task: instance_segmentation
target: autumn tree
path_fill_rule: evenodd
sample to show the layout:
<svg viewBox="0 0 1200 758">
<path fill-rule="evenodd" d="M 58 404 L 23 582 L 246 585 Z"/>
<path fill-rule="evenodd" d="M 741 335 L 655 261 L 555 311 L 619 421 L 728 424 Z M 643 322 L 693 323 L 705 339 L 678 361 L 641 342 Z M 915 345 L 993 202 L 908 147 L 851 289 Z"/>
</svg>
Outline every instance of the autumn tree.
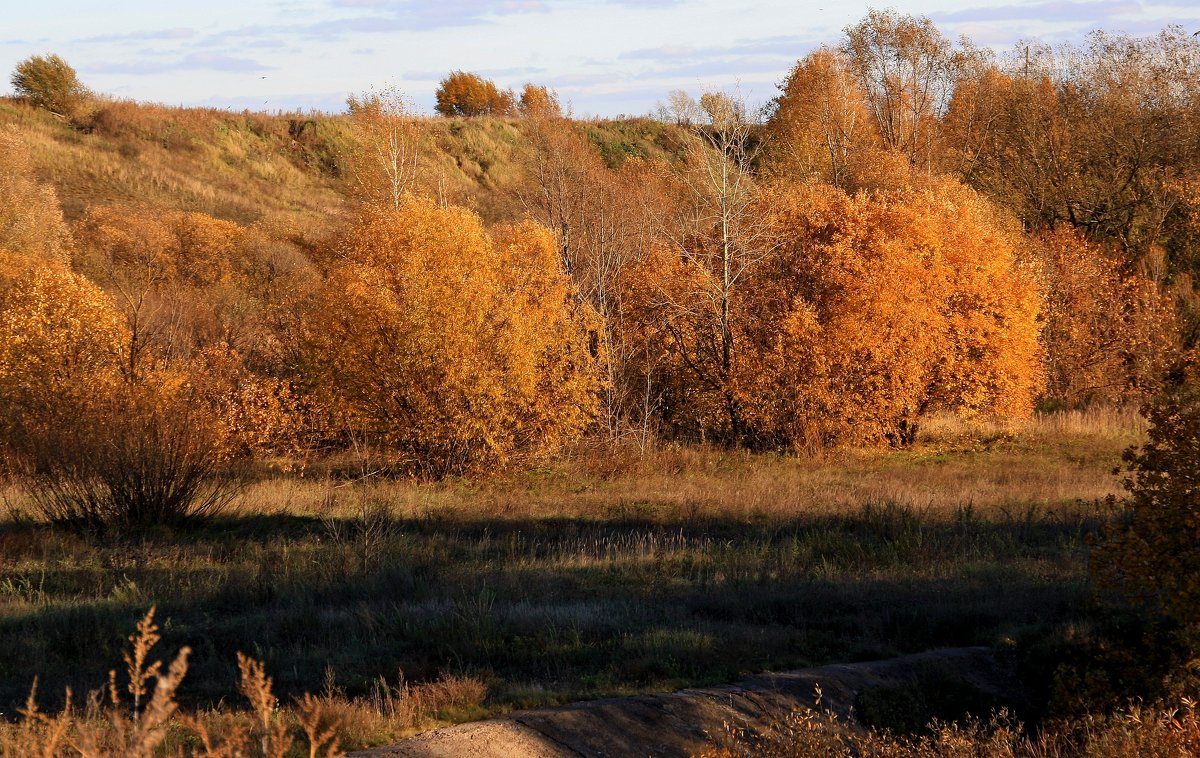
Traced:
<svg viewBox="0 0 1200 758">
<path fill-rule="evenodd" d="M 1021 416 L 1029 413 L 1041 383 L 1041 357 L 1038 336 L 1039 296 L 1034 278 L 1018 263 L 1013 236 L 981 198 L 954 183 L 929 189 L 851 195 L 827 185 L 811 184 L 762 188 L 749 209 L 766 225 L 759 233 L 765 254 L 733 284 L 729 324 L 733 346 L 727 376 L 719 375 L 720 320 L 704 314 L 714 311 L 708 273 L 667 248 L 652 255 L 649 264 L 659 280 L 641 289 L 642 327 L 656 346 L 666 392 L 663 409 L 666 422 L 681 432 L 728 439 L 728 403 L 738 408 L 741 444 L 774 449 L 806 449 L 841 443 L 910 443 L 921 415 L 939 407 L 959 412 Z"/>
<path fill-rule="evenodd" d="M 1089 241 L 1082 233 L 1064 226 L 1039 236 L 1038 246 L 1046 295 L 1044 342 L 1046 348 L 1048 377 L 1045 399 L 1056 406 L 1079 407 L 1094 402 L 1120 402 L 1143 397 L 1152 392 L 1164 370 L 1177 355 L 1179 335 L 1170 297 L 1145 276 L 1126 270 L 1119 252 Z"/>
<path fill-rule="evenodd" d="M 669 93 L 665 102 L 660 102 L 657 108 L 659 119 L 665 122 L 673 123 L 679 126 L 691 127 L 699 122 L 703 113 L 701 105 L 684 90 L 674 90 Z"/>
<path fill-rule="evenodd" d="M 568 120 L 531 118 L 525 132 L 528 149 L 524 159 L 525 180 L 517 191 L 523 207 L 532 218 L 554 232 L 562 269 L 571 279 L 576 295 L 600 315 L 599 358 L 605 379 L 603 389 L 605 426 L 611 435 L 620 435 L 632 425 L 644 422 L 644 404 L 627 381 L 634 342 L 620 324 L 627 270 L 653 233 L 655 213 L 662 200 L 660 172 L 640 161 L 630 160 L 614 171 L 607 168 L 597 149 Z"/>
<path fill-rule="evenodd" d="M 351 153 L 349 170 L 352 195 L 361 202 L 387 203 L 394 209 L 399 207 L 405 194 L 417 189 L 418 163 L 426 138 L 424 126 L 412 113 L 412 104 L 398 88 L 390 87 L 377 91 L 369 91 L 359 96 L 351 96 L 347 101 L 357 149 Z"/>
<path fill-rule="evenodd" d="M 744 101 L 728 93 L 719 91 L 706 91 L 700 96 L 699 105 L 706 116 L 710 125 L 718 129 L 729 128 L 737 124 L 746 122 L 748 118 Z"/>
<path fill-rule="evenodd" d="M 739 117 L 745 110 L 714 98 L 709 103 L 721 120 L 697 129 L 689 146 L 687 166 L 677 175 L 685 209 L 680 223 L 659 224 L 666 244 L 645 260 L 642 272 L 651 290 L 644 291 L 643 300 L 649 299 L 653 319 L 662 318 L 674 345 L 697 380 L 710 391 L 705 397 L 719 397 L 719 407 L 706 408 L 701 429 L 714 430 L 730 443 L 740 441 L 743 432 L 739 399 L 734 384 L 734 368 L 738 360 L 737 326 L 735 322 L 741 312 L 736 303 L 743 281 L 774 246 L 755 204 L 759 192 L 751 170 L 756 151 L 750 123 Z M 676 297 L 676 284 L 687 282 L 685 297 Z"/>
<path fill-rule="evenodd" d="M 861 22 L 846 29 L 841 50 L 847 65 L 865 96 L 867 109 L 885 146 L 907 157 L 912 165 L 931 171 L 937 170 L 940 119 L 949 103 L 955 86 L 979 56 L 973 50 L 956 50 L 927 17 L 902 16 L 892 11 L 871 10 Z"/>
<path fill-rule="evenodd" d="M 174 296 L 180 282 L 182 257 L 176 236 L 160 216 L 118 207 L 92 207 L 75 227 L 78 244 L 75 265 L 110 293 L 125 318 L 130 337 L 125 356 L 127 374 L 134 379 L 143 369 L 173 364 L 186 359 L 191 347 L 187 326 L 181 312 L 184 306 L 182 299 Z"/>
<path fill-rule="evenodd" d="M 772 198 L 772 217 L 785 241 L 751 293 L 759 314 L 743 390 L 759 426 L 775 444 L 824 445 L 836 442 L 910 442 L 920 416 L 934 409 L 1023 417 L 1030 412 L 1041 383 L 1041 354 L 1038 339 L 1039 298 L 1034 278 L 1019 265 L 1011 236 L 996 220 L 990 208 L 970 191 L 950 184 L 937 189 L 849 196 L 837 190 L 817 187 L 795 189 Z"/>
<path fill-rule="evenodd" d="M 286 312 L 296 299 L 311 291 L 316 274 L 310 262 L 294 248 L 259 231 L 198 213 L 171 212 L 154 214 L 118 206 L 92 206 L 75 225 L 75 266 L 110 293 L 125 317 L 132 337 L 128 357 L 131 373 L 149 364 L 182 365 L 204 347 L 219 344 L 238 352 L 261 367 L 281 361 L 286 348 L 280 344 L 294 316 Z"/>
<path fill-rule="evenodd" d="M 311 266 L 288 247 L 262 238 L 259 233 L 200 213 L 170 213 L 153 215 L 123 207 L 92 207 L 76 227 L 76 264 L 107 291 L 123 319 L 128 338 L 123 349 L 125 378 L 133 385 L 156 381 L 166 374 L 184 378 L 193 403 L 208 408 L 210 426 L 221 429 L 226 446 L 244 455 L 269 451 L 303 454 L 296 425 L 303 420 L 304 403 L 288 381 L 299 361 L 297 347 L 285 344 L 294 340 L 298 326 L 294 311 L 315 284 Z"/>
<path fill-rule="evenodd" d="M 557 93 L 547 87 L 526 83 L 521 92 L 518 108 L 520 115 L 527 118 L 558 118 L 562 116 L 562 110 Z"/>
<path fill-rule="evenodd" d="M 823 49 L 811 54 L 797 63 L 781 87 L 781 93 L 775 100 L 765 128 L 767 134 L 763 163 L 768 173 L 799 179 L 813 178 L 846 188 L 855 163 L 864 160 L 863 152 L 879 147 L 880 141 L 858 81 L 849 70 L 840 51 Z"/>
<path fill-rule="evenodd" d="M 552 234 L 530 223 L 486 231 L 477 217 L 463 209 L 438 207 L 432 201 L 409 197 L 398 210 L 365 207 L 344 226 L 335 249 L 336 258 L 305 328 L 317 390 L 348 430 L 392 452 L 400 466 L 438 476 L 551 448 L 578 435 L 595 414 L 598 379 L 588 334 L 595 329 L 590 310 L 577 302 L 561 269 Z"/>
<path fill-rule="evenodd" d="M 436 111 L 443 116 L 452 117 L 473 117 L 484 116 L 511 117 L 517 115 L 517 98 L 511 90 L 500 90 L 493 81 L 485 79 L 476 74 L 460 71 L 454 71 L 441 81 L 436 92 Z"/>
<path fill-rule="evenodd" d="M 987 69 L 959 84 L 948 117 L 948 148 L 965 179 L 1017 213 L 1028 226 L 1036 229 L 1066 223 L 1096 238 L 1116 241 L 1132 267 L 1140 266 L 1155 247 L 1165 245 L 1167 256 L 1163 277 L 1180 270 L 1186 232 L 1187 178 L 1198 176 L 1195 115 L 1200 104 L 1200 40 L 1175 27 L 1158 34 L 1144 39 L 1101 33 L 1091 35 L 1084 46 L 1020 46 L 1006 57 L 999 69 Z"/>
<path fill-rule="evenodd" d="M 74 114 L 80 102 L 88 93 L 78 78 L 76 71 L 56 53 L 44 56 L 35 55 L 18 63 L 11 77 L 11 83 L 17 94 L 25 98 L 33 105 L 61 116 L 68 117 Z"/>
<path fill-rule="evenodd" d="M 211 514 L 229 502 L 240 484 L 221 425 L 180 374 L 156 370 L 129 376 L 125 356 L 129 337 L 119 311 L 99 288 L 58 264 L 32 263 L 4 297 L 0 312 L 0 420 L 6 468 L 43 516 L 55 521 L 98 527 L 170 523 Z"/>
</svg>

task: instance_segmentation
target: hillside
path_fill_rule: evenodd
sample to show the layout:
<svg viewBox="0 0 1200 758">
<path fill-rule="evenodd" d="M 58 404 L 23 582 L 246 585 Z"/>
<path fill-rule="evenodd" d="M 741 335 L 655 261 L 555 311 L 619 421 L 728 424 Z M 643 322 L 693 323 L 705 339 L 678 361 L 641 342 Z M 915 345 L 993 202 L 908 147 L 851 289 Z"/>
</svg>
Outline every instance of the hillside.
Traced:
<svg viewBox="0 0 1200 758">
<path fill-rule="evenodd" d="M 353 144 L 349 120 L 344 115 L 240 113 L 208 109 L 172 108 L 121 101 L 103 103 L 77 125 L 12 99 L 0 99 L 0 127 L 15 131 L 29 147 L 40 178 L 55 186 L 68 221 L 77 218 L 91 204 L 134 204 L 143 208 L 196 211 L 243 224 L 260 223 L 288 234 L 306 235 L 319 229 L 343 202 L 345 159 Z M 454 201 L 472 207 L 489 221 L 520 214 L 511 193 L 522 174 L 521 157 L 525 125 L 520 119 L 433 119 L 421 121 L 427 136 L 420 172 Z M 628 157 L 668 158 L 680 151 L 680 129 L 646 119 L 578 122 L 574 126 L 593 143 L 608 166 L 615 166 Z"/>
</svg>

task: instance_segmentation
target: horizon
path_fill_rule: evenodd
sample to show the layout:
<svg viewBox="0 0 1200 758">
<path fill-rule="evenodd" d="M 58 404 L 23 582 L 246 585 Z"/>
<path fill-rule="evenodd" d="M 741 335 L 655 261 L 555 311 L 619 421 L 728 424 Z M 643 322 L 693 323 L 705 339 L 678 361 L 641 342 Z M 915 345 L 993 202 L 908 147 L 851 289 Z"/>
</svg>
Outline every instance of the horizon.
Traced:
<svg viewBox="0 0 1200 758">
<path fill-rule="evenodd" d="M 437 4 L 400 0 L 282 0 L 236 5 L 230 0 L 216 0 L 208 6 L 158 7 L 144 0 L 105 6 L 70 0 L 10 10 L 0 48 L 0 63 L 9 71 L 28 56 L 56 53 L 69 62 L 92 91 L 117 98 L 165 105 L 274 112 L 344 112 L 347 96 L 395 84 L 412 99 L 419 114 L 433 113 L 433 91 L 450 70 L 472 71 L 514 90 L 526 82 L 549 86 L 578 118 L 646 115 L 672 91 L 738 90 L 752 109 L 768 102 L 794 63 L 817 47 L 838 42 L 843 29 L 861 19 L 872 6 L 930 18 L 949 38 L 968 37 L 978 46 L 1001 51 L 1025 40 L 1049 43 L 1079 41 L 1095 29 L 1144 37 L 1174 24 L 1200 29 L 1200 9 L 1182 0 L 1084 0 L 1080 2 L 1021 2 L 981 0 L 968 7 L 946 1 L 834 4 L 819 0 L 791 3 L 768 0 L 741 3 L 735 12 L 715 0 L 602 0 L 462 0 Z M 3 93 L 12 94 L 6 76 Z"/>
</svg>

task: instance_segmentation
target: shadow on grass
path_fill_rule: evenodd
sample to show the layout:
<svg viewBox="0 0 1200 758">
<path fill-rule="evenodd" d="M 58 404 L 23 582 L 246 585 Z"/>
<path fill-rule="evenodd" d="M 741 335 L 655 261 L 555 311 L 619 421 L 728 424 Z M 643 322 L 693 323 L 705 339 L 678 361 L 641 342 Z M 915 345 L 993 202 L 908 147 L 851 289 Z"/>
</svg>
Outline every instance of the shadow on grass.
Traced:
<svg viewBox="0 0 1200 758">
<path fill-rule="evenodd" d="M 350 694 L 364 694 L 379 677 L 432 678 L 445 671 L 482 676 L 491 683 L 494 704 L 521 707 L 602 695 L 729 681 L 747 673 L 878 658 L 943 646 L 990 644 L 1084 623 L 1099 613 L 1086 588 L 1084 538 L 1099 526 L 1091 515 L 1029 512 L 983 518 L 965 509 L 954 517 L 931 517 L 896 506 L 870 506 L 847 516 L 809 516 L 758 523 L 719 519 L 666 523 L 645 520 L 507 519 L 324 520 L 289 516 L 230 517 L 188 529 L 89 539 L 38 526 L 0 526 L 5 568 L 0 584 L 0 710 L 9 713 L 26 695 L 34 674 L 48 703 L 66 686 L 83 693 L 104 683 L 138 617 L 155 604 L 163 627 L 162 657 L 187 644 L 195 651 L 183 698 L 193 704 L 212 704 L 234 693 L 236 651 L 263 659 L 283 695 L 320 690 L 330 669 Z"/>
</svg>

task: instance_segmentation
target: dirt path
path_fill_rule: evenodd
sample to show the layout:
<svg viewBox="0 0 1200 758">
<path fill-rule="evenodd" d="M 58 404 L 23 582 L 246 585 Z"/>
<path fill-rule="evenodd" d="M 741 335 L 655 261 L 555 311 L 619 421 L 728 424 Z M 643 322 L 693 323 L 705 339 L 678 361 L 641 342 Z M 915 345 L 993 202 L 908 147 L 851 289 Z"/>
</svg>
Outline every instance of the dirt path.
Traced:
<svg viewBox="0 0 1200 758">
<path fill-rule="evenodd" d="M 611 758 L 655 756 L 683 758 L 706 748 L 709 734 L 724 735 L 726 723 L 756 730 L 800 706 L 813 707 L 816 686 L 823 692 L 821 707 L 845 716 L 869 703 L 877 711 L 880 703 L 904 710 L 912 700 L 924 701 L 927 695 L 976 698 L 981 702 L 1012 702 L 1020 691 L 1008 656 L 991 648 L 958 648 L 940 650 L 882 661 L 831 666 L 749 677 L 729 686 L 684 690 L 676 693 L 606 699 L 514 713 L 504 717 L 426 732 L 393 746 L 354 753 L 352 757 L 393 756 L 412 758 Z M 942 691 L 926 693 L 930 687 Z"/>
</svg>

